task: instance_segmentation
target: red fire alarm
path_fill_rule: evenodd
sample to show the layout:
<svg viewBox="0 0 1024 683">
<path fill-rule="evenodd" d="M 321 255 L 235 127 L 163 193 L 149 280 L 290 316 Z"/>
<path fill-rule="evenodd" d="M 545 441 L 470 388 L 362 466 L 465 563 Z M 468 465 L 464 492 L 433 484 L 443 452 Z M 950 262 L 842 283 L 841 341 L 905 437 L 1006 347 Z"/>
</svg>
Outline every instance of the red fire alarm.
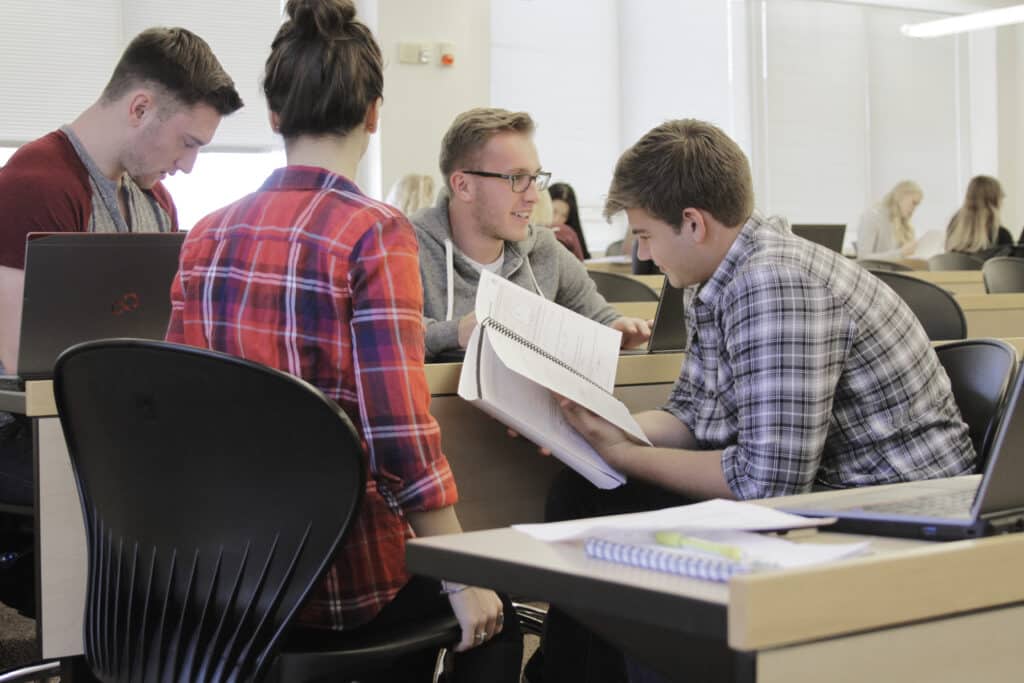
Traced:
<svg viewBox="0 0 1024 683">
<path fill-rule="evenodd" d="M 440 61 L 440 65 L 449 67 L 454 65 L 455 61 L 455 51 L 453 43 L 441 43 L 439 47 Z"/>
</svg>

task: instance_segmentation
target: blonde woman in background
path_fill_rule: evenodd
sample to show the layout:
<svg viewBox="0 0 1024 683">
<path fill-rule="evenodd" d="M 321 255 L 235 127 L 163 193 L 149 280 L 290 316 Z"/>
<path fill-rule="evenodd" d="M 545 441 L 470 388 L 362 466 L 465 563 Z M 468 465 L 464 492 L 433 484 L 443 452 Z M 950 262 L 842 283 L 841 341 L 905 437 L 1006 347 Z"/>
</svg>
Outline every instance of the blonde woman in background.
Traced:
<svg viewBox="0 0 1024 683">
<path fill-rule="evenodd" d="M 860 218 L 857 230 L 856 250 L 858 259 L 888 259 L 892 260 L 909 257 L 917 246 L 914 229 L 910 222 L 911 217 L 924 196 L 921 188 L 913 181 L 905 180 L 896 184 L 881 200 L 878 204 L 864 212 Z"/>
<path fill-rule="evenodd" d="M 538 199 L 533 208 L 530 218 L 530 223 L 535 226 L 549 227 L 554 232 L 557 240 L 577 257 L 581 261 L 585 260 L 577 234 L 570 228 L 564 224 L 554 224 L 554 208 L 552 199 L 548 190 L 544 190 L 538 193 Z"/>
<path fill-rule="evenodd" d="M 973 178 L 969 182 L 963 205 L 953 216 L 947 228 L 946 245 L 947 251 L 971 254 L 983 260 L 996 256 L 1009 254 L 1012 250 L 1013 240 L 1008 230 L 1000 224 L 1000 209 L 1002 200 L 1005 195 L 998 180 L 989 176 L 980 175 Z"/>
<path fill-rule="evenodd" d="M 423 174 L 405 174 L 392 187 L 387 196 L 385 202 L 397 208 L 406 216 L 410 216 L 420 210 L 433 204 L 435 196 L 435 184 L 432 176 Z"/>
</svg>

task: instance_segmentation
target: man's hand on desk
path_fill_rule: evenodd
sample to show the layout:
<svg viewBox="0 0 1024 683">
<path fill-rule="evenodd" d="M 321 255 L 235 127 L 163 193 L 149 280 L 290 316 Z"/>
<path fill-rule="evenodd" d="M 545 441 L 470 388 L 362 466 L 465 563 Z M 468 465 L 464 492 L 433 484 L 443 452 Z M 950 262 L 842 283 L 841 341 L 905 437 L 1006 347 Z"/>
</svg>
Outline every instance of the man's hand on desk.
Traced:
<svg viewBox="0 0 1024 683">
<path fill-rule="evenodd" d="M 652 320 L 644 320 L 635 318 L 621 317 L 611 323 L 611 327 L 622 332 L 622 339 L 621 348 L 625 349 L 634 348 L 642 345 L 648 341 L 651 335 Z"/>
<path fill-rule="evenodd" d="M 458 341 L 460 348 L 464 349 L 468 346 L 469 340 L 477 323 L 475 312 L 472 312 L 460 318 L 458 326 Z"/>
</svg>

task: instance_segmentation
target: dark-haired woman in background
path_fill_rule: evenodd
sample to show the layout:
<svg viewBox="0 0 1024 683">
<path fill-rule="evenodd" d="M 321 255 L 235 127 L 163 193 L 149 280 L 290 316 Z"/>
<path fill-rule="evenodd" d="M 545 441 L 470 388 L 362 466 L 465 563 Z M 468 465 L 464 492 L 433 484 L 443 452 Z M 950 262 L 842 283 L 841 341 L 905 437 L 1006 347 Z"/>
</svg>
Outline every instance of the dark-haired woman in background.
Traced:
<svg viewBox="0 0 1024 683">
<path fill-rule="evenodd" d="M 584 259 L 590 259 L 591 257 L 583 231 L 579 215 L 578 205 L 575 192 L 569 184 L 563 182 L 559 182 L 552 185 L 547 188 L 552 200 L 553 217 L 552 226 L 567 225 L 576 233 L 581 247 Z"/>
<path fill-rule="evenodd" d="M 1005 195 L 998 180 L 989 176 L 980 175 L 970 179 L 963 205 L 953 216 L 947 228 L 946 247 L 947 251 L 971 254 L 983 260 L 997 256 L 1010 255 L 1013 250 L 1013 238 L 1007 229 L 1000 224 L 1000 214 L 1001 202 Z"/>
<path fill-rule="evenodd" d="M 364 442 L 368 478 L 361 506 L 329 571 L 299 613 L 295 637 L 329 639 L 330 631 L 372 631 L 433 613 L 455 613 L 462 628 L 454 679 L 461 681 L 517 681 L 523 644 L 511 605 L 489 590 L 409 575 L 404 557 L 407 538 L 461 531 L 453 507 L 457 499 L 456 485 L 442 450 L 439 427 L 429 412 L 430 396 L 423 368 L 422 293 L 415 235 L 406 218 L 394 208 L 366 197 L 351 179 L 378 125 L 383 84 L 381 51 L 368 28 L 356 20 L 352 0 L 288 0 L 285 20 L 273 42 L 263 81 L 273 128 L 284 137 L 288 166 L 274 171 L 258 191 L 202 219 L 187 237 L 172 290 L 172 314 L 167 340 L 223 351 L 297 375 L 318 387 L 348 414 Z M 430 680 L 434 653 L 425 651 L 397 661 L 377 678 L 359 680 L 404 681 Z"/>
</svg>

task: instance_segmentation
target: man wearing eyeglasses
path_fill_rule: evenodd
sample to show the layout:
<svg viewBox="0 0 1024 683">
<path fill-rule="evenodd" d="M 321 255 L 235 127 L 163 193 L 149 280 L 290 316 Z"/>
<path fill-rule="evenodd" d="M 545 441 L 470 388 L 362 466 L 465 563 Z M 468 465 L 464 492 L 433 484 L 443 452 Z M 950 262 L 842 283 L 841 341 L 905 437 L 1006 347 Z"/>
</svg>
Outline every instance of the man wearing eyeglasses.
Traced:
<svg viewBox="0 0 1024 683">
<path fill-rule="evenodd" d="M 550 182 L 550 173 L 543 172 L 533 140 L 534 122 L 527 113 L 493 108 L 476 108 L 458 115 L 442 141 L 440 168 L 447 185 L 436 205 L 411 217 L 419 242 L 424 298 L 424 318 L 427 360 L 457 353 L 465 348 L 476 322 L 473 310 L 481 271 L 485 269 L 557 303 L 622 332 L 624 349 L 644 343 L 651 335 L 648 321 L 620 316 L 597 291 L 583 265 L 555 237 L 551 230 L 530 225 L 530 216 L 539 194 Z"/>
</svg>

